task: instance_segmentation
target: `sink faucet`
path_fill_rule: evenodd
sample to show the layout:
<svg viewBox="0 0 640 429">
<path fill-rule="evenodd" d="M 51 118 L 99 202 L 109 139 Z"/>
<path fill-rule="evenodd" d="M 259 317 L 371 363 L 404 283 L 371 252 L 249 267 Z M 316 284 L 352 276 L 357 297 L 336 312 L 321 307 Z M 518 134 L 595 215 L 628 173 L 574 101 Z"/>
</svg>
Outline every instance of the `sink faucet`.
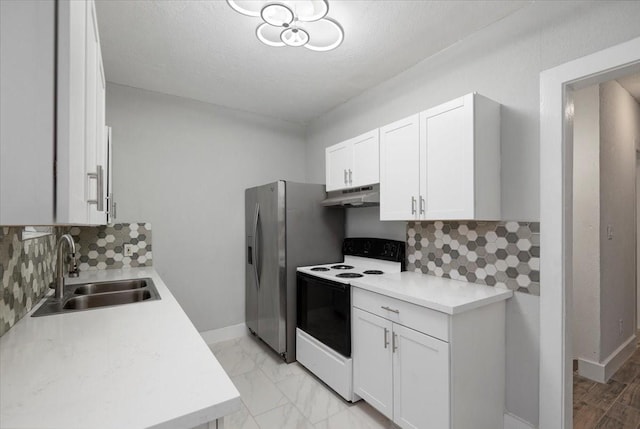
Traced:
<svg viewBox="0 0 640 429">
<path fill-rule="evenodd" d="M 58 299 L 62 299 L 64 292 L 64 264 L 63 251 L 63 246 L 66 241 L 67 246 L 71 254 L 71 257 L 75 259 L 75 244 L 71 235 L 69 234 L 63 234 L 60 238 L 57 244 L 57 255 L 56 270 L 55 293 L 55 297 Z"/>
</svg>

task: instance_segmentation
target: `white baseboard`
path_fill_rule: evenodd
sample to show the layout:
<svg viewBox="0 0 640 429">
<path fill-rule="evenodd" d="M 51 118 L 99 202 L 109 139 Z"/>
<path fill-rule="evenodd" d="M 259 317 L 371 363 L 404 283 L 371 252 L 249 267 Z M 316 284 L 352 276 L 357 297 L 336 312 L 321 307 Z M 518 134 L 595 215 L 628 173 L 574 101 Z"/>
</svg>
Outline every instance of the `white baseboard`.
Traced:
<svg viewBox="0 0 640 429">
<path fill-rule="evenodd" d="M 533 425 L 509 413 L 504 413 L 504 429 L 537 429 Z"/>
<path fill-rule="evenodd" d="M 578 373 L 584 377 L 602 383 L 606 383 L 610 378 L 624 363 L 634 352 L 636 348 L 637 337 L 633 335 L 601 363 L 592 361 L 586 359 L 578 358 Z"/>
<path fill-rule="evenodd" d="M 245 323 L 238 324 L 218 329 L 201 332 L 200 333 L 205 342 L 209 345 L 222 341 L 230 340 L 248 335 L 248 330 Z"/>
</svg>

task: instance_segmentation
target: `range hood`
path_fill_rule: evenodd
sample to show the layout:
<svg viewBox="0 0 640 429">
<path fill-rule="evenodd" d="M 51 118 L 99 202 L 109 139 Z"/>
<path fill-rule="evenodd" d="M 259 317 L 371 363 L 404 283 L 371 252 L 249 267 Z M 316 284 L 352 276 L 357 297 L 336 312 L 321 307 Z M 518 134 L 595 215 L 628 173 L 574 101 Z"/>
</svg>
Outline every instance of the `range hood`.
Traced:
<svg viewBox="0 0 640 429">
<path fill-rule="evenodd" d="M 349 189 L 333 191 L 327 193 L 327 198 L 320 203 L 324 206 L 353 207 L 360 207 L 379 206 L 380 200 L 379 184 Z"/>
</svg>

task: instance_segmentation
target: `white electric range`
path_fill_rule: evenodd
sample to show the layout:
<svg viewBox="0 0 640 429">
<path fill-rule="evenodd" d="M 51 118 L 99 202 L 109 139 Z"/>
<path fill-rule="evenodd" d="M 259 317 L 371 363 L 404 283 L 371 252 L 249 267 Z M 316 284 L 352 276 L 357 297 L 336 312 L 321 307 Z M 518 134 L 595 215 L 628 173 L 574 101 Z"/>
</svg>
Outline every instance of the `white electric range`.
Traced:
<svg viewBox="0 0 640 429">
<path fill-rule="evenodd" d="M 354 401 L 352 381 L 351 338 L 351 294 L 350 281 L 368 276 L 377 276 L 389 273 L 399 273 L 404 269 L 405 257 L 405 243 L 399 241 L 371 238 L 346 238 L 343 243 L 343 261 L 325 264 L 297 268 L 297 315 L 296 352 L 297 360 L 348 401 Z"/>
</svg>

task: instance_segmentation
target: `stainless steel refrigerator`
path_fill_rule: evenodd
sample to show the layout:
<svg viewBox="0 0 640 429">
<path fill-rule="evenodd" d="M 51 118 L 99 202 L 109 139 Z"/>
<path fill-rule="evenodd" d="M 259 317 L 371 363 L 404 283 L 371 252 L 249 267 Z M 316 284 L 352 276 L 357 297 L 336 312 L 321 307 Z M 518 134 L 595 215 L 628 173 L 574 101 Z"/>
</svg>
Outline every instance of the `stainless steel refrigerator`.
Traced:
<svg viewBox="0 0 640 429">
<path fill-rule="evenodd" d="M 324 185 L 298 183 L 280 181 L 245 190 L 246 263 L 245 277 L 246 291 L 246 322 L 248 329 L 276 351 L 287 362 L 295 362 L 296 298 L 296 267 L 333 262 L 342 260 L 341 248 L 344 235 L 344 210 L 339 208 L 325 208 L 320 203 L 326 196 Z"/>
</svg>

